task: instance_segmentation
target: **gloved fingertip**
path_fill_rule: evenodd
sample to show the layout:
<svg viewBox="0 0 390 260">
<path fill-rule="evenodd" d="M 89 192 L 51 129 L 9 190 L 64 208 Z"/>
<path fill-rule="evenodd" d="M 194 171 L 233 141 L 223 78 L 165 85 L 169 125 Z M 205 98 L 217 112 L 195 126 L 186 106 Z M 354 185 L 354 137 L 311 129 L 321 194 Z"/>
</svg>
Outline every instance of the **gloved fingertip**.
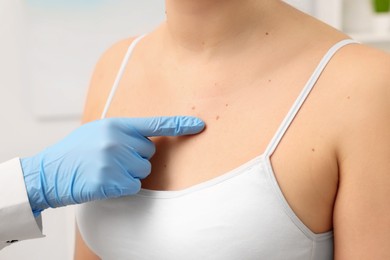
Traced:
<svg viewBox="0 0 390 260">
<path fill-rule="evenodd" d="M 189 135 L 198 133 L 202 131 L 205 127 L 205 123 L 199 118 L 191 116 L 161 116 L 163 117 L 141 118 L 135 119 L 131 119 L 132 128 L 138 131 L 142 135 L 147 137 L 158 136 L 174 136 Z"/>
<path fill-rule="evenodd" d="M 166 131 L 167 135 L 178 136 L 185 135 L 189 135 L 196 134 L 200 132 L 205 128 L 205 124 L 204 121 L 199 118 L 191 116 L 178 116 L 174 119 L 175 124 L 171 126 L 166 128 Z"/>
<path fill-rule="evenodd" d="M 202 120 L 195 118 L 192 124 L 186 125 L 181 125 L 178 130 L 177 133 L 177 135 L 190 135 L 199 133 L 204 130 L 205 126 L 205 124 Z"/>
</svg>

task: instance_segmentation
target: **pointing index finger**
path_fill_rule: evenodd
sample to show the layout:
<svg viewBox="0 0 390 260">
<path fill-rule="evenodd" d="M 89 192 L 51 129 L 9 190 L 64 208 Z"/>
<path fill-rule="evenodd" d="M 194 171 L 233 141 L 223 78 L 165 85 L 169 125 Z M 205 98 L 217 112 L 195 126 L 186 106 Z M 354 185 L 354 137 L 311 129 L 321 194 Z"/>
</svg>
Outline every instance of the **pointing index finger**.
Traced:
<svg viewBox="0 0 390 260">
<path fill-rule="evenodd" d="M 176 116 L 168 117 L 165 116 L 161 117 L 137 118 L 121 118 L 121 120 L 125 125 L 134 129 L 139 133 L 145 137 L 162 136 L 176 136 L 189 135 L 196 134 L 200 132 L 204 129 L 205 125 L 203 121 L 196 117 L 188 116 Z"/>
</svg>

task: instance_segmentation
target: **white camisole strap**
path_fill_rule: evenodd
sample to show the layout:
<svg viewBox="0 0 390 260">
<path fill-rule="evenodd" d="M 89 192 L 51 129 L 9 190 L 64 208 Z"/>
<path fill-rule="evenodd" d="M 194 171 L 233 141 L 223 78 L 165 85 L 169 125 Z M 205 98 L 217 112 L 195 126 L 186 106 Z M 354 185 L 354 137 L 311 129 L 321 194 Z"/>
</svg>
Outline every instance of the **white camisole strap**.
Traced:
<svg viewBox="0 0 390 260">
<path fill-rule="evenodd" d="M 276 133 L 267 147 L 264 153 L 265 156 L 271 156 L 274 152 L 276 148 L 303 104 L 306 99 L 329 62 L 336 52 L 340 49 L 346 45 L 356 43 L 360 43 L 356 41 L 351 39 L 347 39 L 339 42 L 332 46 L 324 56 L 316 68 L 304 87 L 286 116 L 282 122 Z M 123 60 L 121 64 L 120 68 L 113 85 L 101 116 L 101 119 L 105 118 L 111 103 L 119 84 L 132 53 L 134 49 L 140 40 L 145 37 L 145 35 L 141 35 L 134 40 L 129 47 Z"/>
<path fill-rule="evenodd" d="M 134 49 L 138 43 L 145 35 L 141 35 L 134 40 L 132 42 L 128 49 L 124 58 L 122 62 L 119 70 L 111 90 L 103 111 L 101 115 L 101 119 L 104 119 L 106 116 L 111 103 L 117 89 L 119 85 L 121 79 L 124 73 L 129 60 Z"/>
<path fill-rule="evenodd" d="M 303 89 L 299 95 L 278 129 L 276 133 L 269 144 L 264 152 L 265 156 L 269 157 L 272 155 L 295 117 L 317 81 L 327 65 L 336 52 L 344 46 L 349 44 L 358 43 L 357 41 L 351 39 L 347 39 L 341 41 L 332 46 L 322 59 L 309 79 Z"/>
</svg>

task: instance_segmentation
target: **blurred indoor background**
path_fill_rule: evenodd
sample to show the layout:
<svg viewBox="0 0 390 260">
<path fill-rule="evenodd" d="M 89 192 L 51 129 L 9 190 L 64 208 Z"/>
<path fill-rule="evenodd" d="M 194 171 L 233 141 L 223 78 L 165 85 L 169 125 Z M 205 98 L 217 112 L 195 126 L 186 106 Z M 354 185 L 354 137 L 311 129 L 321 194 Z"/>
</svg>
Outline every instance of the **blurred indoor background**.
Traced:
<svg viewBox="0 0 390 260">
<path fill-rule="evenodd" d="M 94 65 L 104 50 L 120 39 L 148 32 L 164 19 L 164 1 L 146 0 L 141 1 L 133 0 L 0 0 L 0 161 L 31 155 L 57 141 L 79 125 L 88 84 Z M 372 6 L 372 0 L 288 0 L 289 3 L 304 11 L 349 34 L 356 40 L 390 51 L 390 25 L 385 23 L 390 19 L 390 13 L 377 14 Z M 0 251 L 0 259 L 16 259 L 43 260 L 47 259 L 66 260 L 72 259 L 74 238 L 74 220 L 72 207 L 54 210 L 47 210 L 43 213 L 45 238 L 18 243 Z"/>
</svg>

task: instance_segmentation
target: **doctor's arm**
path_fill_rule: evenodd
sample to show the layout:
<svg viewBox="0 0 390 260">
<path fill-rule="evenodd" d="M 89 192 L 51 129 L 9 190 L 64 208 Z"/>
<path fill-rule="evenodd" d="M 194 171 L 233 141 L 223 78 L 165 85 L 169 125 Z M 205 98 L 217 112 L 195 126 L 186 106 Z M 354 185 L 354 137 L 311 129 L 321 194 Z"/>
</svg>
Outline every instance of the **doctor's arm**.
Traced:
<svg viewBox="0 0 390 260">
<path fill-rule="evenodd" d="M 140 190 L 141 185 L 140 180 L 146 177 L 151 171 L 151 166 L 149 160 L 155 152 L 155 145 L 147 138 L 153 136 L 175 136 L 199 133 L 204 128 L 204 124 L 199 118 L 179 116 L 175 117 L 127 118 L 112 118 L 94 121 L 79 127 L 62 140 L 31 157 L 16 159 L 0 164 L 0 249 L 20 240 L 42 237 L 40 215 L 43 210 L 92 201 L 113 198 L 135 194 Z"/>
<path fill-rule="evenodd" d="M 43 237 L 42 231 L 41 216 L 35 218 L 31 209 L 23 177 L 23 174 L 19 159 L 16 158 L 0 164 L 0 250 L 9 245 L 19 240 L 23 240 Z"/>
</svg>

